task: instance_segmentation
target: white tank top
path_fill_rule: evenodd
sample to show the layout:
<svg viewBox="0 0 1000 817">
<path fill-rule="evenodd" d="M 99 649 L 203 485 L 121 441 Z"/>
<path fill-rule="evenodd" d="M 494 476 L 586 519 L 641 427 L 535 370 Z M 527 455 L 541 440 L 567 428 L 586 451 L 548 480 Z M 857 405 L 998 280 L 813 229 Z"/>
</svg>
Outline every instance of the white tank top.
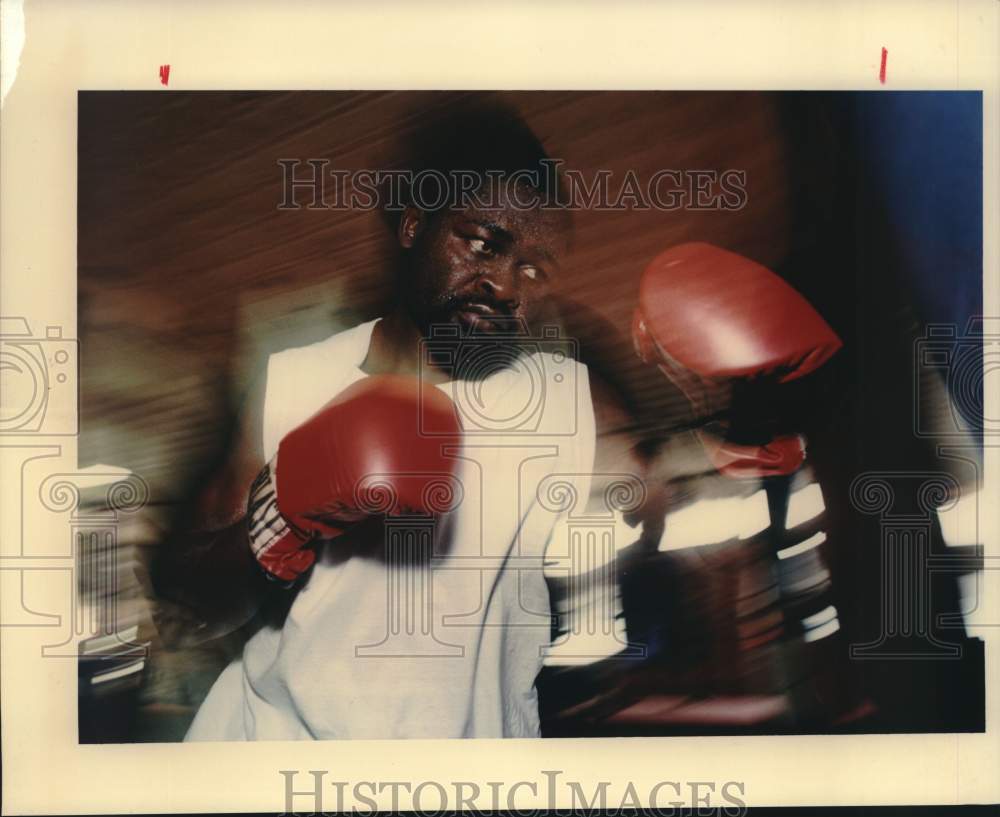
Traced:
<svg viewBox="0 0 1000 817">
<path fill-rule="evenodd" d="M 459 406 L 465 431 L 458 477 L 464 493 L 461 503 L 431 528 L 379 529 L 371 556 L 345 556 L 334 541 L 326 544 L 280 629 L 265 626 L 247 641 L 242 656 L 223 670 L 197 714 L 186 740 L 223 740 L 380 738 L 534 737 L 539 729 L 535 681 L 550 634 L 549 600 L 541 559 L 565 528 L 567 490 L 577 495 L 576 511 L 585 505 L 593 466 L 595 431 L 586 367 L 539 341 L 539 351 L 479 382 L 458 380 L 440 386 Z M 366 376 L 362 370 L 375 320 L 312 345 L 272 355 L 268 362 L 263 431 L 264 454 L 271 459 L 281 438 L 350 384 Z"/>
</svg>

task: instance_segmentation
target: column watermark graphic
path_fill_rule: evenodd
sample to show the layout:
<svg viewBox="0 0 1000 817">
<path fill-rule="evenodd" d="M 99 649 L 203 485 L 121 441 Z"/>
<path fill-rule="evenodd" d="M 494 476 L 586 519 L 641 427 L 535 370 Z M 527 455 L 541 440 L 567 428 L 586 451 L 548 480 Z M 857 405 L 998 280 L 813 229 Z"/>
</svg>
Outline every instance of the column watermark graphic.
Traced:
<svg viewBox="0 0 1000 817">
<path fill-rule="evenodd" d="M 321 814 L 329 812 L 359 814 L 410 811 L 433 815 L 459 810 L 476 813 L 504 811 L 526 817 L 544 814 L 567 815 L 580 813 L 635 814 L 641 809 L 661 817 L 694 817 L 698 815 L 723 815 L 739 817 L 747 813 L 747 785 L 741 780 L 691 780 L 659 779 L 652 782 L 593 780 L 582 781 L 555 769 L 539 770 L 537 777 L 511 780 L 343 780 L 334 778 L 328 769 L 299 770 L 282 768 L 279 772 L 285 815 Z"/>
<path fill-rule="evenodd" d="M 337 168 L 329 158 L 278 158 L 280 178 L 279 210 L 400 211 L 410 204 L 429 211 L 447 208 L 488 210 L 501 208 L 501 198 L 516 209 L 557 209 L 603 211 L 735 211 L 744 209 L 748 200 L 746 171 L 733 168 L 660 168 L 641 176 L 633 169 L 617 175 L 609 168 L 586 172 L 566 167 L 563 159 L 540 159 L 538 169 L 523 169 L 513 173 L 498 169 L 409 170 L 394 168 Z"/>
</svg>

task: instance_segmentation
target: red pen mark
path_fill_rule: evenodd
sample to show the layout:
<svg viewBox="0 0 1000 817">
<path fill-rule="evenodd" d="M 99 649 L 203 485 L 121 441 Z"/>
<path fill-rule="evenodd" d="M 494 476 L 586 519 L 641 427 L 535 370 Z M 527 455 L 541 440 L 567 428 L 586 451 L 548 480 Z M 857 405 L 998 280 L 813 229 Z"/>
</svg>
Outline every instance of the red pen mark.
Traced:
<svg viewBox="0 0 1000 817">
<path fill-rule="evenodd" d="M 170 65 L 169 64 L 165 65 L 161 65 L 159 68 L 159 75 L 161 83 L 166 86 L 169 81 Z M 884 55 L 883 56 L 883 74 L 884 72 Z M 882 53 L 884 54 L 884 48 Z"/>
<path fill-rule="evenodd" d="M 885 84 L 886 78 L 887 49 L 883 46 L 881 53 L 881 65 L 879 75 L 879 79 L 881 84 Z"/>
</svg>

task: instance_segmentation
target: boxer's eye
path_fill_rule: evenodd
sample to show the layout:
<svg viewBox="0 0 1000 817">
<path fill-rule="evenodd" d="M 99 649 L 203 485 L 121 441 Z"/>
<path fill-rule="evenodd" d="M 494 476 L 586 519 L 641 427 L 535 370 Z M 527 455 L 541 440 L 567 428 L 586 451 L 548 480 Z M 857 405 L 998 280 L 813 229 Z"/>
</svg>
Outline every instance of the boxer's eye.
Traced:
<svg viewBox="0 0 1000 817">
<path fill-rule="evenodd" d="M 492 245 L 484 239 L 475 238 L 469 240 L 469 245 L 475 254 L 483 255 L 488 257 L 494 255 L 495 251 Z"/>
</svg>

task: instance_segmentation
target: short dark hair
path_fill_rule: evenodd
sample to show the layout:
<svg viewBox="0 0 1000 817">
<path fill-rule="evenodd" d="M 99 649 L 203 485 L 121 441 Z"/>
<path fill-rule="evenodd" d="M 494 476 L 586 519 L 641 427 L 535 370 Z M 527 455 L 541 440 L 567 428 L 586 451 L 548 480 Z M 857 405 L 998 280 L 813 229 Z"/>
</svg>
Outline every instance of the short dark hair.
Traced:
<svg viewBox="0 0 1000 817">
<path fill-rule="evenodd" d="M 490 177 L 509 180 L 515 177 L 532 189 L 538 202 L 547 207 L 561 207 L 562 178 L 556 161 L 551 158 L 537 136 L 518 113 L 503 104 L 470 103 L 466 100 L 429 120 L 410 136 L 402 166 L 415 184 L 403 186 L 396 204 L 416 206 L 428 212 L 437 212 L 458 204 L 461 197 L 457 186 L 461 174 L 475 174 L 484 181 Z M 398 206 L 395 213 L 387 213 L 392 224 L 399 220 Z M 383 196 L 384 203 L 391 197 Z"/>
</svg>

